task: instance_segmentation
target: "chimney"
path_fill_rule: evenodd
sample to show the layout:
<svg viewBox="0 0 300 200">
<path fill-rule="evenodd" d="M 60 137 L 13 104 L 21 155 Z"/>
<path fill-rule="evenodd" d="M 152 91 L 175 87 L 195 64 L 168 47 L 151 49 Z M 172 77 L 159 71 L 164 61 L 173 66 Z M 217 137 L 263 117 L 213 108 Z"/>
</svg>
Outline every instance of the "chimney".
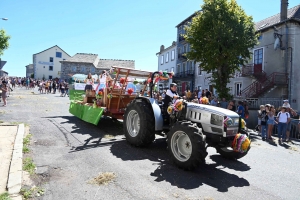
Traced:
<svg viewBox="0 0 300 200">
<path fill-rule="evenodd" d="M 280 17 L 280 21 L 283 21 L 287 19 L 287 14 L 288 4 L 288 0 L 281 0 L 281 8 Z"/>
</svg>

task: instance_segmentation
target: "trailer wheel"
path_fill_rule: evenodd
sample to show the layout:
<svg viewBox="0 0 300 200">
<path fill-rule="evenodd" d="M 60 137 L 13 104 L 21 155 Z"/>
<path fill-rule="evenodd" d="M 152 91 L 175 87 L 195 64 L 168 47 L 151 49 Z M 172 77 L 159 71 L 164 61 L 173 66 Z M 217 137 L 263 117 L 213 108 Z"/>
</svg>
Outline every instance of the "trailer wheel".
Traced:
<svg viewBox="0 0 300 200">
<path fill-rule="evenodd" d="M 151 110 L 151 106 L 147 104 L 148 103 L 141 101 L 143 102 L 131 102 L 126 109 L 124 116 L 124 118 L 123 127 L 126 139 L 130 144 L 137 146 L 146 146 L 150 144 L 154 141 L 155 137 L 155 126 L 153 111 Z"/>
</svg>

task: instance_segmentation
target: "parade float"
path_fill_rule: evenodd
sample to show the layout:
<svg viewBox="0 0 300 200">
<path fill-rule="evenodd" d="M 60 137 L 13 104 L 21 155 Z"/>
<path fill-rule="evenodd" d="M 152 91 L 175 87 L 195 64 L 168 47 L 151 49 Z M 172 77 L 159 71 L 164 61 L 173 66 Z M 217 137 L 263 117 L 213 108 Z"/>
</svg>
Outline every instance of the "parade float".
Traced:
<svg viewBox="0 0 300 200">
<path fill-rule="evenodd" d="M 70 103 L 69 112 L 84 121 L 97 125 L 102 115 L 117 119 L 122 119 L 127 105 L 138 96 L 149 96 L 149 87 L 152 72 L 137 70 L 131 68 L 113 67 L 104 73 L 107 80 L 104 87 L 99 88 L 100 83 L 96 81 L 97 77 L 93 77 L 96 83 L 93 84 L 93 90 L 84 91 L 85 85 L 84 80 L 86 76 L 77 75 L 74 79 L 74 89 L 69 92 Z M 158 74 L 152 82 L 156 83 L 161 80 L 169 79 L 172 73 L 161 72 Z"/>
</svg>

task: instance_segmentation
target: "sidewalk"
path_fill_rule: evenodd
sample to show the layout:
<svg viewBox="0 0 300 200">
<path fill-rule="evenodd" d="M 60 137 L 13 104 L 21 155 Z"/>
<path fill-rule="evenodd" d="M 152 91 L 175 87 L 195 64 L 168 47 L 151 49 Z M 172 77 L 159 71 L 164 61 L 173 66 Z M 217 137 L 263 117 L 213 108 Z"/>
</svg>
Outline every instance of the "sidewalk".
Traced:
<svg viewBox="0 0 300 200">
<path fill-rule="evenodd" d="M 22 153 L 23 145 L 23 139 L 25 130 L 24 128 L 24 124 L 16 125 L 6 125 L 0 124 L 0 158 L 1 162 L 0 163 L 0 194 L 7 191 L 11 194 L 18 194 L 21 188 L 22 178 L 22 161 L 23 151 Z"/>
</svg>

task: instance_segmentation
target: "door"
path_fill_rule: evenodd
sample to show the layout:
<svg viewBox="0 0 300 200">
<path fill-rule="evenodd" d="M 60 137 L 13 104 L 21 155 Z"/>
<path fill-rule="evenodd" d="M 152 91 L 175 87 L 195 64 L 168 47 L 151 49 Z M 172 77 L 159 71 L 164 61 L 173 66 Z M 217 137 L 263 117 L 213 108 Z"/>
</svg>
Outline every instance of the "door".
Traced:
<svg viewBox="0 0 300 200">
<path fill-rule="evenodd" d="M 263 48 L 259 49 L 254 50 L 254 74 L 261 74 L 262 72 L 263 55 Z"/>
</svg>

